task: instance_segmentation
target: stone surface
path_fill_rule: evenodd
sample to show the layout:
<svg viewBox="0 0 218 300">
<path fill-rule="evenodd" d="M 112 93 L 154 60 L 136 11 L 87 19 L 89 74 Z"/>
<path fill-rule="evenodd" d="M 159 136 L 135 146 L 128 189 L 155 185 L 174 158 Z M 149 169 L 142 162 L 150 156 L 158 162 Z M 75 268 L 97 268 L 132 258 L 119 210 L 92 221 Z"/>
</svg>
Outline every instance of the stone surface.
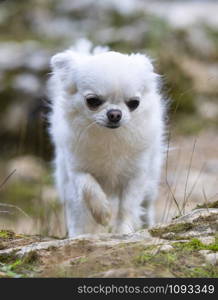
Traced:
<svg viewBox="0 0 218 300">
<path fill-rule="evenodd" d="M 218 262 L 218 253 L 210 253 L 206 255 L 205 256 L 206 262 L 211 264 L 212 265 L 216 265 Z"/>
<path fill-rule="evenodd" d="M 199 239 L 203 244 L 207 245 L 211 244 L 215 242 L 215 237 L 213 236 L 206 236 L 204 237 L 199 237 Z"/>
<path fill-rule="evenodd" d="M 157 237 L 175 240 L 191 238 L 191 237 L 204 236 L 212 235 L 216 233 L 218 229 L 218 209 L 209 208 L 211 209 L 197 209 L 190 212 L 186 215 L 174 219 L 171 223 L 167 224 L 160 225 L 150 229 L 149 231 L 152 235 Z"/>
<path fill-rule="evenodd" d="M 10 231 L 1 231 L 0 238 L 1 245 L 0 256 L 0 277 L 12 275 L 4 272 L 6 263 L 17 261 L 29 262 L 33 261 L 32 272 L 28 276 L 45 277 L 98 277 L 107 278 L 112 277 L 116 278 L 121 277 L 178 277 L 183 276 L 194 277 L 200 275 L 209 277 L 218 274 L 216 267 L 218 256 L 216 250 L 216 241 L 215 234 L 213 230 L 217 225 L 217 209 L 198 209 L 167 224 L 125 235 L 112 234 L 92 235 L 82 235 L 75 238 L 58 239 L 52 238 L 42 238 L 35 236 L 24 236 L 18 235 Z M 195 239 L 190 239 L 190 223 L 193 227 L 191 237 L 195 237 Z M 15 276 L 27 276 L 23 268 L 22 273 Z M 211 229 L 211 236 L 207 236 L 209 226 Z M 150 231 L 155 237 L 151 237 Z M 201 243 L 197 242 L 198 237 Z M 174 225 L 179 225 L 178 229 Z M 211 265 L 215 266 L 211 269 Z M 156 237 L 158 235 L 162 237 Z"/>
<path fill-rule="evenodd" d="M 218 262 L 218 254 L 217 252 L 213 252 L 209 250 L 200 250 L 200 252 L 199 250 L 200 254 L 204 256 L 206 262 L 212 265 L 216 265 Z"/>
<path fill-rule="evenodd" d="M 164 252 L 168 252 L 174 249 L 173 248 L 171 245 L 167 244 L 165 245 L 161 245 L 160 247 L 160 251 Z"/>
<path fill-rule="evenodd" d="M 107 247 L 107 246 L 112 247 L 121 244 L 126 244 L 131 243 L 142 242 L 146 245 L 161 244 L 166 243 L 166 241 L 158 238 L 154 238 L 150 236 L 147 230 L 142 231 L 126 235 L 113 235 L 109 234 L 97 235 L 82 235 L 75 238 L 71 238 L 60 240 L 41 241 L 41 242 L 32 243 L 29 245 L 10 248 L 8 249 L 0 250 L 0 256 L 4 255 L 8 255 L 15 252 L 18 257 L 22 257 L 28 254 L 33 251 L 37 251 L 46 250 L 50 248 L 59 248 L 67 245 L 69 246 L 74 245 L 80 242 L 80 241 L 84 242 L 88 240 L 88 241 L 96 246 Z"/>
</svg>

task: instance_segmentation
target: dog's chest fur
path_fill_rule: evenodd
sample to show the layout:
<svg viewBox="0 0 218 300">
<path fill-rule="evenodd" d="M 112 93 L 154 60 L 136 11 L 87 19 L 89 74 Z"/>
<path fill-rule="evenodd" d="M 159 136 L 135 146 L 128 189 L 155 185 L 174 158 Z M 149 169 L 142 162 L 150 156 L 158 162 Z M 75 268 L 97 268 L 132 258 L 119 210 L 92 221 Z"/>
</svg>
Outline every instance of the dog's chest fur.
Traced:
<svg viewBox="0 0 218 300">
<path fill-rule="evenodd" d="M 106 182 L 113 186 L 121 181 L 123 182 L 124 178 L 129 178 L 132 174 L 136 172 L 138 159 L 145 150 L 145 140 L 141 138 L 140 133 L 136 135 L 123 129 L 124 130 L 109 129 L 94 127 L 89 130 L 80 137 L 75 139 L 72 145 L 72 150 L 75 156 L 75 161 L 77 169 L 81 171 L 90 173 L 102 183 Z"/>
</svg>

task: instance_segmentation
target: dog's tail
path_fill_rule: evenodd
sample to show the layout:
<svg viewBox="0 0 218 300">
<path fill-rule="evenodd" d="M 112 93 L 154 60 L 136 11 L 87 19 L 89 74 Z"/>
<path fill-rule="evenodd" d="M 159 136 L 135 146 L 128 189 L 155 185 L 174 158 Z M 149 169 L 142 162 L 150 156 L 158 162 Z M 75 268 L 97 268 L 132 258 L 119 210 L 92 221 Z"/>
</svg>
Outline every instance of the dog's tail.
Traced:
<svg viewBox="0 0 218 300">
<path fill-rule="evenodd" d="M 92 42 L 89 40 L 85 38 L 81 38 L 77 40 L 74 45 L 70 47 L 70 50 L 74 52 L 77 52 L 81 54 L 86 54 L 93 55 L 106 52 L 109 51 L 109 47 L 107 46 L 94 46 Z"/>
</svg>

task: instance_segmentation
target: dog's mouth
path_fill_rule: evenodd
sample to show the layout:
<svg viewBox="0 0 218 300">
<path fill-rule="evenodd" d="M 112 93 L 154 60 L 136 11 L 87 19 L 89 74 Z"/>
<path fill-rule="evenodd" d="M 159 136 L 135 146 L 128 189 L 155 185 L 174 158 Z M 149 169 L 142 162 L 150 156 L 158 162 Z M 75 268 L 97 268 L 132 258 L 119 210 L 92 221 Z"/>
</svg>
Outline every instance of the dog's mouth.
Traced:
<svg viewBox="0 0 218 300">
<path fill-rule="evenodd" d="M 120 124 L 106 124 L 105 127 L 113 129 L 121 127 L 120 126 Z"/>
<path fill-rule="evenodd" d="M 97 124 L 103 127 L 110 128 L 111 129 L 115 129 L 120 127 L 121 126 L 120 122 L 119 124 L 107 123 L 103 123 L 97 122 Z"/>
</svg>

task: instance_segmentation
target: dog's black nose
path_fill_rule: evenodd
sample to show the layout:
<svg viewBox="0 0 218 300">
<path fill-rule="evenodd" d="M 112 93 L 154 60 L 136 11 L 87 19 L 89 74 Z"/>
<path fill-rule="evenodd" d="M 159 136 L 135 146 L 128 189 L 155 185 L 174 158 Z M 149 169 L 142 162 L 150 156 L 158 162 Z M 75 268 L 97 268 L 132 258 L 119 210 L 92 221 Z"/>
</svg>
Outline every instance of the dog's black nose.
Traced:
<svg viewBox="0 0 218 300">
<path fill-rule="evenodd" d="M 118 123 L 121 120 L 122 114 L 121 110 L 117 109 L 112 109 L 107 112 L 107 116 L 110 122 L 114 123 Z"/>
</svg>

